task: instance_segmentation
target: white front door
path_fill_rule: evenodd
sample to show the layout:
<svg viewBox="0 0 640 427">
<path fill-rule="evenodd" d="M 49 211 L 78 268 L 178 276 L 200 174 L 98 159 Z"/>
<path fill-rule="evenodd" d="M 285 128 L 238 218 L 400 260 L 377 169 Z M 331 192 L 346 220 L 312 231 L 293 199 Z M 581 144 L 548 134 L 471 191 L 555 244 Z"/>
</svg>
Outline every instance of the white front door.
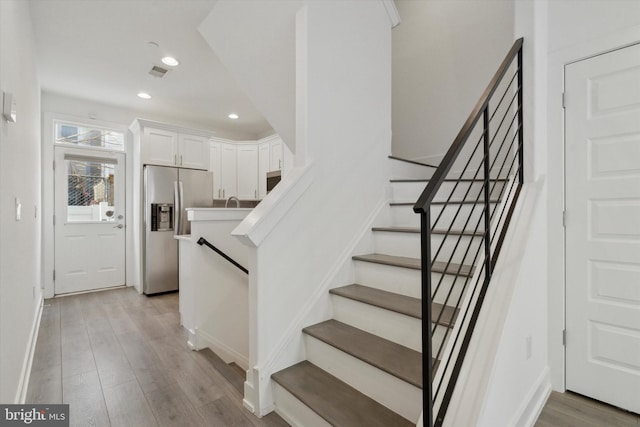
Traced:
<svg viewBox="0 0 640 427">
<path fill-rule="evenodd" d="M 565 112 L 566 134 L 566 340 L 566 383 L 568 389 L 640 414 L 640 44 L 567 65 L 565 72 L 566 108 Z"/>
<path fill-rule="evenodd" d="M 72 148 L 56 146 L 55 151 L 55 227 L 55 295 L 125 285 L 125 180 L 124 153 Z"/>
</svg>

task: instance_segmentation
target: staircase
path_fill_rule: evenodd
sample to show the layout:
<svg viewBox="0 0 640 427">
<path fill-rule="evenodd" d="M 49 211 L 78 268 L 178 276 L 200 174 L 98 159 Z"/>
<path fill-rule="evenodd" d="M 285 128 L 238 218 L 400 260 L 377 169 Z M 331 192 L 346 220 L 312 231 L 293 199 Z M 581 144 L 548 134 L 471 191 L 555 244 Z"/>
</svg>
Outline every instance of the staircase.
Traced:
<svg viewBox="0 0 640 427">
<path fill-rule="evenodd" d="M 408 174 L 424 178 L 399 178 L 391 181 L 390 223 L 372 229 L 375 252 L 352 256 L 356 282 L 330 290 L 333 312 L 332 319 L 304 328 L 306 360 L 272 375 L 274 382 L 277 408 L 283 417 L 296 425 L 373 426 L 415 426 L 422 410 L 422 369 L 421 336 L 422 324 L 420 238 L 419 217 L 412 211 L 413 203 L 424 188 L 433 169 L 427 166 L 413 166 Z M 439 300 L 434 302 L 431 322 L 434 328 L 433 364 L 438 365 L 437 354 L 442 352 L 457 317 L 455 302 L 462 298 L 462 279 L 473 275 L 475 266 L 462 264 L 463 260 L 458 258 L 455 263 L 435 262 L 433 268 L 434 282 L 442 277 L 445 290 L 438 292 Z M 483 234 L 458 228 L 453 233 L 478 246 Z M 442 215 L 451 221 L 458 205 L 448 205 Z M 451 247 L 445 248 L 440 255 L 444 261 L 453 253 Z M 470 202 L 461 202 L 462 210 L 471 212 Z M 436 204 L 433 208 L 434 219 L 443 207 Z M 478 184 L 469 180 L 466 185 L 474 187 Z"/>
<path fill-rule="evenodd" d="M 352 256 L 355 282 L 330 290 L 333 318 L 303 329 L 305 360 L 272 375 L 277 413 L 295 426 L 415 426 L 422 413 L 425 426 L 442 426 L 458 378 L 523 180 L 522 42 L 516 41 L 438 167 L 392 157 L 389 208 L 381 217 L 387 222 L 371 229 L 374 252 Z"/>
</svg>

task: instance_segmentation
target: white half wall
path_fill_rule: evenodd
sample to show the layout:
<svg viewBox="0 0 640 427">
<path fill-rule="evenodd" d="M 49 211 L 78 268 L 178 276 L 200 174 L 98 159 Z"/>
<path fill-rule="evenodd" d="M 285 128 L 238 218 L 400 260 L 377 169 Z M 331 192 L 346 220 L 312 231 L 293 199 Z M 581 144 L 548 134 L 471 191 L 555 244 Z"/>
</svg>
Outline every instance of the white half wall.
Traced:
<svg viewBox="0 0 640 427">
<path fill-rule="evenodd" d="M 0 117 L 0 403 L 17 403 L 22 400 L 26 389 L 30 367 L 30 354 L 35 338 L 37 316 L 42 298 L 41 255 L 40 89 L 37 73 L 33 32 L 28 3 L 21 0 L 2 0 L 0 6 L 0 87 L 3 92 L 13 94 L 17 107 L 17 122 L 11 123 Z"/>
<path fill-rule="evenodd" d="M 451 144 L 485 88 L 513 43 L 514 1 L 496 0 L 419 1 L 409 0 L 395 0 L 402 22 L 393 31 L 393 155 L 431 163 L 437 165 Z"/>
</svg>

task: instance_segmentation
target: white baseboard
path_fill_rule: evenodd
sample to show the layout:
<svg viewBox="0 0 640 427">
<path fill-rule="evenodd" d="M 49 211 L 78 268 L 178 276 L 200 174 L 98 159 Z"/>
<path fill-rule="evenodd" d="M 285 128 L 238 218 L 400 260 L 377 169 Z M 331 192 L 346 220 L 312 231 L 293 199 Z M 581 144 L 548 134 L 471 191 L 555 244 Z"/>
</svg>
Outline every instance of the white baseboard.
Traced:
<svg viewBox="0 0 640 427">
<path fill-rule="evenodd" d="M 30 377 L 37 340 L 41 319 L 44 300 L 41 294 L 40 300 L 35 311 L 34 320 L 31 328 L 28 345 L 28 349 L 23 362 L 20 378 L 21 378 L 14 401 L 17 404 L 24 404 L 25 402 L 29 384 Z"/>
<path fill-rule="evenodd" d="M 533 427 L 543 408 L 552 390 L 551 385 L 549 368 L 546 367 L 528 394 L 526 398 L 512 420 L 509 425 L 512 427 Z"/>
<path fill-rule="evenodd" d="M 197 348 L 200 349 L 208 346 L 213 351 L 226 363 L 235 363 L 245 370 L 247 370 L 249 365 L 248 356 L 243 355 L 200 329 L 196 329 L 197 344 Z"/>
</svg>

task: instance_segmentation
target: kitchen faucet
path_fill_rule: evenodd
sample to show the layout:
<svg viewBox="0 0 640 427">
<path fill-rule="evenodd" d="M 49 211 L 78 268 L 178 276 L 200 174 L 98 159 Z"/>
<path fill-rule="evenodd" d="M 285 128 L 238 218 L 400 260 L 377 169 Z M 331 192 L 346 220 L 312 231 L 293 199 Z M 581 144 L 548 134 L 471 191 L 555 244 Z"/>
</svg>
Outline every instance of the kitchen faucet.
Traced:
<svg viewBox="0 0 640 427">
<path fill-rule="evenodd" d="M 225 208 L 227 208 L 230 201 L 233 200 L 235 201 L 236 207 L 237 208 L 241 207 L 240 206 L 240 202 L 238 198 L 234 196 L 232 196 L 228 198 L 225 203 Z"/>
</svg>

